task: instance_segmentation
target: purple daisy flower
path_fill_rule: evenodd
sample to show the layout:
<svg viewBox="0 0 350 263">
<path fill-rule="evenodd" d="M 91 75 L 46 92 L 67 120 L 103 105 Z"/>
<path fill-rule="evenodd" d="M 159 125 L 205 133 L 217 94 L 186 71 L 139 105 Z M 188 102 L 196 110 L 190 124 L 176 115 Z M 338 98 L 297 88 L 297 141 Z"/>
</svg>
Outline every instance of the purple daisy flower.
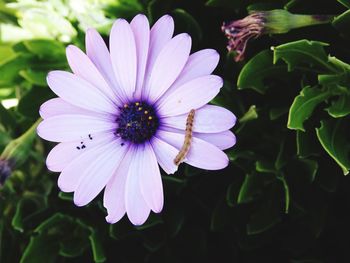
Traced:
<svg viewBox="0 0 350 263">
<path fill-rule="evenodd" d="M 83 206 L 89 203 L 105 188 L 103 201 L 108 213 L 106 220 L 110 223 L 118 222 L 126 212 L 133 225 L 143 224 L 148 217 L 151 210 L 158 214 L 162 209 L 164 196 L 159 164 L 167 174 L 173 174 L 177 169 L 174 160 L 184 142 L 187 115 L 193 109 L 197 110 L 193 125 L 193 136 L 190 149 L 184 161 L 195 167 L 211 170 L 226 168 L 229 161 L 227 156 L 222 150 L 229 148 L 235 144 L 235 136 L 229 129 L 235 124 L 236 118 L 231 112 L 221 107 L 206 104 L 218 94 L 223 83 L 221 78 L 211 74 L 218 64 L 219 56 L 215 50 L 205 49 L 190 55 L 191 39 L 188 34 L 180 34 L 173 37 L 174 25 L 173 19 L 168 14 L 159 19 L 150 30 L 148 19 L 143 15 L 138 15 L 129 23 L 121 18 L 116 21 L 111 30 L 109 51 L 100 35 L 93 29 L 89 29 L 86 34 L 86 54 L 74 46 L 67 46 L 67 58 L 73 73 L 62 71 L 53 71 L 48 74 L 47 81 L 51 89 L 59 96 L 44 103 L 39 110 L 43 120 L 36 130 L 39 136 L 49 141 L 60 142 L 50 151 L 46 162 L 49 170 L 61 173 L 58 180 L 58 187 L 64 192 L 74 192 L 74 203 L 78 206 Z"/>
</svg>

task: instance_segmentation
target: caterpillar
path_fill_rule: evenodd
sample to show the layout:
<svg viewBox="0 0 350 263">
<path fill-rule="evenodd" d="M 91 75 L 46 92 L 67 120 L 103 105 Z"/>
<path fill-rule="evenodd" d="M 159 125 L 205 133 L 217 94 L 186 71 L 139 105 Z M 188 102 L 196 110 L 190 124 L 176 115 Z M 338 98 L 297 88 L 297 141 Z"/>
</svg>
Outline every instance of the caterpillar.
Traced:
<svg viewBox="0 0 350 263">
<path fill-rule="evenodd" d="M 175 165 L 179 165 L 184 159 L 188 153 L 190 149 L 192 138 L 193 123 L 194 121 L 195 111 L 193 108 L 189 113 L 186 121 L 185 138 L 182 147 L 177 155 L 174 160 Z"/>
</svg>

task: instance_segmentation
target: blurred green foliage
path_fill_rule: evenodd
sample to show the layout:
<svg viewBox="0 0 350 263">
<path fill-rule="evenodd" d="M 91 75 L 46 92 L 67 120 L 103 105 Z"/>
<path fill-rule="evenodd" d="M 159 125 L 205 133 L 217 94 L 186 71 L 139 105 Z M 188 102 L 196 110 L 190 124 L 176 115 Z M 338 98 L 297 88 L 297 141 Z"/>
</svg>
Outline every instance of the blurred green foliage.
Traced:
<svg viewBox="0 0 350 263">
<path fill-rule="evenodd" d="M 53 145 L 37 138 L 26 149 L 26 161 L 18 164 L 0 191 L 0 262 L 44 263 L 51 262 L 286 262 L 294 263 L 350 262 L 350 189 L 350 179 L 344 176 L 350 169 L 349 149 L 350 77 L 350 44 L 349 40 L 350 16 L 350 0 L 309 1 L 295 0 L 177 0 L 110 0 L 102 9 L 106 19 L 121 17 L 129 19 L 138 13 L 145 13 L 152 23 L 166 12 L 175 18 L 176 32 L 189 32 L 193 39 L 193 51 L 203 48 L 216 48 L 222 56 L 216 74 L 223 76 L 225 84 L 220 94 L 212 103 L 229 108 L 238 116 L 239 121 L 234 130 L 237 135 L 237 145 L 228 151 L 231 163 L 225 170 L 208 172 L 183 165 L 175 175 L 163 177 L 165 196 L 165 209 L 160 215 L 152 214 L 143 226 L 135 227 L 125 218 L 111 226 L 104 221 L 105 213 L 100 196 L 85 208 L 74 207 L 71 194 L 61 193 L 56 186 L 57 174 L 49 173 L 45 165 L 45 157 Z M 55 69 L 68 69 L 65 53 L 65 39 L 51 34 L 46 37 L 28 36 L 20 40 L 0 43 L 0 101 L 15 99 L 19 104 L 9 108 L 0 104 L 0 152 L 26 132 L 37 119 L 40 104 L 55 95 L 47 87 L 45 78 L 48 71 Z M 318 14 L 331 14 L 336 17 L 331 24 L 293 30 L 287 34 L 266 36 L 249 43 L 246 61 L 234 63 L 232 54 L 226 54 L 226 40 L 220 29 L 222 22 L 241 18 L 247 15 L 247 10 L 270 10 L 276 8 L 284 8 L 293 13 Z M 9 7 L 9 1 L 0 0 L 0 37 L 4 40 L 2 24 L 20 27 L 18 10 Z M 64 16 L 76 32 L 69 42 L 84 47 L 84 33 L 78 18 Z M 98 29 L 105 35 L 108 31 L 108 26 Z"/>
</svg>

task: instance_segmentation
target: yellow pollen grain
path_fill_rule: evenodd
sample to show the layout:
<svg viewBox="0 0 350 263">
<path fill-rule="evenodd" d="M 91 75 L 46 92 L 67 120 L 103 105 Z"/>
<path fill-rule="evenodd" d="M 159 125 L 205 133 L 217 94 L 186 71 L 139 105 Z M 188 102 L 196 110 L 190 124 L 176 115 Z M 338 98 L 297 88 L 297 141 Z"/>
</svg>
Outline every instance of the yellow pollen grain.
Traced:
<svg viewBox="0 0 350 263">
<path fill-rule="evenodd" d="M 146 110 L 145 109 L 144 114 L 148 114 L 148 111 Z"/>
<path fill-rule="evenodd" d="M 149 116 L 148 119 L 151 120 L 153 119 L 152 116 Z"/>
<path fill-rule="evenodd" d="M 131 127 L 131 123 L 127 123 L 127 127 Z"/>
<path fill-rule="evenodd" d="M 136 102 L 135 105 L 138 106 L 139 106 L 139 102 Z"/>
<path fill-rule="evenodd" d="M 141 111 L 142 109 L 142 107 L 139 107 L 138 110 Z"/>
<path fill-rule="evenodd" d="M 124 108 L 127 108 L 128 106 L 128 104 L 124 104 Z"/>
</svg>

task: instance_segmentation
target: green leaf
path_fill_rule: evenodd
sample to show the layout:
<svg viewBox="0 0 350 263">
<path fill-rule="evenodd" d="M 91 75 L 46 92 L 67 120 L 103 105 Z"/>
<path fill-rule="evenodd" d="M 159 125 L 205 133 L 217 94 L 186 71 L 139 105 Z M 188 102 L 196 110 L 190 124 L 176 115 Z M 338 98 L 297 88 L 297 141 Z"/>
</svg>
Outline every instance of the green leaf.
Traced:
<svg viewBox="0 0 350 263">
<path fill-rule="evenodd" d="M 274 203 L 277 201 L 268 200 L 270 201 L 265 202 L 259 209 L 258 211 L 253 214 L 252 215 L 248 224 L 247 225 L 247 234 L 250 235 L 255 235 L 260 234 L 268 230 L 280 222 L 281 222 L 281 219 L 279 211 L 275 208 Z"/>
<path fill-rule="evenodd" d="M 109 231 L 109 235 L 114 239 L 118 240 L 122 240 L 131 236 L 139 234 L 138 233 L 134 227 L 133 228 L 130 222 L 124 216 L 118 223 L 110 225 Z"/>
<path fill-rule="evenodd" d="M 277 154 L 274 166 L 277 171 L 281 170 L 287 163 L 288 162 L 289 154 L 286 149 L 286 140 L 284 139 L 280 141 L 279 147 L 278 154 Z"/>
<path fill-rule="evenodd" d="M 346 7 L 350 9 L 350 1 L 348 0 L 337 0 L 338 2 L 342 4 Z"/>
<path fill-rule="evenodd" d="M 328 61 L 334 65 L 340 70 L 343 72 L 345 72 L 350 73 L 350 65 L 339 59 L 333 56 L 329 56 L 328 59 Z"/>
<path fill-rule="evenodd" d="M 12 9 L 7 7 L 3 1 L 1 0 L 0 3 L 0 23 L 6 23 L 13 24 L 17 24 L 17 21 L 16 10 Z"/>
<path fill-rule="evenodd" d="M 289 113 L 287 127 L 290 129 L 305 131 L 303 124 L 307 119 L 309 119 L 316 106 L 331 96 L 330 92 L 322 90 L 316 87 L 305 86 L 302 90 L 300 94 L 294 100 L 290 108 Z"/>
<path fill-rule="evenodd" d="M 19 73 L 20 77 L 21 76 L 30 83 L 35 85 L 42 86 L 47 86 L 46 80 L 47 72 L 43 71 L 36 71 L 29 69 L 25 70 L 21 70 Z"/>
<path fill-rule="evenodd" d="M 231 8 L 235 9 L 241 6 L 241 2 L 240 1 L 232 0 L 208 0 L 206 3 L 207 6 L 216 7 Z"/>
<path fill-rule="evenodd" d="M 2 104 L 1 102 L 0 105 L 0 123 L 7 129 L 14 129 L 16 125 L 16 120 L 14 115 L 11 111 L 6 109 Z"/>
<path fill-rule="evenodd" d="M 344 36 L 348 38 L 350 37 L 349 29 L 350 23 L 350 10 L 347 10 L 347 11 L 336 17 L 334 19 L 332 23 L 335 28 Z"/>
<path fill-rule="evenodd" d="M 309 132 L 305 132 L 298 130 L 297 129 L 296 134 L 297 154 L 299 158 L 306 158 L 310 156 L 318 156 L 321 149 L 314 133 Z"/>
<path fill-rule="evenodd" d="M 57 259 L 58 254 L 59 244 L 52 236 L 44 235 L 45 234 L 40 234 L 35 237 L 32 237 L 21 258 L 20 263 L 55 263 Z"/>
<path fill-rule="evenodd" d="M 239 122 L 242 123 L 250 121 L 258 118 L 258 114 L 256 108 L 256 106 L 255 105 L 251 105 L 247 112 L 239 119 Z"/>
<path fill-rule="evenodd" d="M 184 210 L 182 206 L 175 203 L 176 204 L 172 204 L 171 209 L 169 209 L 165 212 L 164 217 L 164 221 L 165 227 L 167 230 L 168 235 L 173 238 L 174 237 L 178 235 L 184 224 L 185 220 L 185 215 Z"/>
<path fill-rule="evenodd" d="M 282 107 L 280 108 L 271 108 L 269 112 L 269 117 L 271 121 L 276 120 L 283 116 L 284 114 L 288 113 L 289 110 L 288 107 Z"/>
<path fill-rule="evenodd" d="M 106 257 L 104 251 L 104 250 L 99 237 L 96 231 L 93 231 L 89 237 L 91 244 L 93 255 L 94 261 L 97 263 L 104 262 L 106 261 Z"/>
<path fill-rule="evenodd" d="M 73 257 L 81 254 L 88 246 L 89 237 L 91 241 L 91 246 L 93 246 L 93 255 L 98 260 L 94 262 L 103 262 L 99 246 L 99 243 L 93 234 L 94 230 L 82 222 L 64 214 L 57 213 L 52 216 L 40 224 L 34 231 L 35 235 L 32 236 L 29 243 L 25 249 L 21 259 L 21 263 L 26 263 L 57 262 L 58 254 L 67 257 Z"/>
<path fill-rule="evenodd" d="M 35 86 L 30 89 L 30 90 L 26 92 L 22 98 L 20 100 L 17 107 L 19 112 L 25 116 L 31 118 L 38 118 L 39 116 L 39 111 L 40 105 L 49 99 L 53 97 L 54 97 L 54 95 L 50 89 L 42 87 Z"/>
<path fill-rule="evenodd" d="M 60 244 L 59 254 L 62 256 L 72 258 L 80 256 L 83 253 L 87 246 L 86 247 L 86 242 L 85 242 L 80 238 L 78 237 L 67 240 L 65 240 L 62 242 Z"/>
<path fill-rule="evenodd" d="M 19 72 L 27 66 L 31 59 L 31 56 L 20 54 L 16 54 L 18 55 L 12 58 L 12 59 L 7 61 L 1 65 L 0 66 L 0 77 L 1 75 L 0 82 L 0 87 L 13 86 L 14 82 L 15 84 L 19 78 Z"/>
<path fill-rule="evenodd" d="M 230 218 L 232 211 L 228 205 L 227 204 L 225 199 L 224 198 L 220 198 L 213 211 L 211 216 L 210 229 L 211 231 L 216 232 L 220 232 L 224 231 L 229 224 L 230 222 Z"/>
<path fill-rule="evenodd" d="M 57 238 L 58 228 L 57 230 L 58 225 L 62 223 L 66 218 L 61 214 L 56 214 L 42 223 L 35 229 L 36 235 L 31 237 L 29 243 L 25 249 L 20 262 L 23 263 L 55 263 L 58 255 L 59 247 L 59 241 Z M 48 233 L 50 229 L 51 229 L 51 233 Z M 42 248 L 45 247 L 45 249 Z"/>
<path fill-rule="evenodd" d="M 263 181 L 263 175 L 261 174 L 247 174 L 243 183 L 241 186 L 238 196 L 237 201 L 238 204 L 247 203 L 252 201 L 256 199 L 257 197 L 261 192 Z"/>
<path fill-rule="evenodd" d="M 168 13 L 172 8 L 173 0 L 150 0 L 147 7 L 148 15 L 150 22 L 154 23 L 156 20 L 157 19 L 166 13 Z"/>
<path fill-rule="evenodd" d="M 0 66 L 15 58 L 17 56 L 15 51 L 13 49 L 11 45 L 0 45 Z"/>
<path fill-rule="evenodd" d="M 331 117 L 337 118 L 344 117 L 350 114 L 350 95 L 344 95 L 346 96 L 341 96 L 335 101 L 333 101 L 330 107 L 326 108 L 326 110 Z"/>
<path fill-rule="evenodd" d="M 344 175 L 348 175 L 350 167 L 349 148 L 349 141 L 347 140 L 348 134 L 348 126 L 345 119 L 336 119 L 334 120 L 321 121 L 321 125 L 320 128 L 316 128 L 316 133 L 319 140 L 321 144 L 325 150 L 336 162 L 340 166 L 343 171 Z"/>
<path fill-rule="evenodd" d="M 16 204 L 16 208 L 14 216 L 12 219 L 11 223 L 14 228 L 15 229 L 20 232 L 23 232 L 24 230 L 23 223 L 23 219 L 22 214 L 23 204 L 24 200 L 22 199 Z"/>
<path fill-rule="evenodd" d="M 266 83 L 266 79 L 269 77 L 275 77 L 279 78 L 284 75 L 287 71 L 287 67 L 284 65 L 273 65 L 273 58 L 271 50 L 264 50 L 256 55 L 247 62 L 242 69 L 238 77 L 237 84 L 238 89 L 242 90 L 245 89 L 252 89 L 262 94 L 264 94 L 269 87 Z"/>
<path fill-rule="evenodd" d="M 192 38 L 194 44 L 192 45 L 196 46 L 202 39 L 202 30 L 199 24 L 192 15 L 191 15 L 184 10 L 182 9 L 175 9 L 172 13 L 173 16 L 175 21 L 176 26 L 174 27 L 180 32 L 185 32 L 189 33 Z"/>
<path fill-rule="evenodd" d="M 286 62 L 288 66 L 288 71 L 292 71 L 298 66 L 303 66 L 307 65 L 316 71 L 327 72 L 337 72 L 337 68 L 328 62 L 328 57 L 323 48 L 329 44 L 317 41 L 299 40 L 300 41 L 290 42 L 273 48 L 274 54 L 273 63 L 276 64 L 280 59 Z"/>
<path fill-rule="evenodd" d="M 327 86 L 337 85 L 345 81 L 347 81 L 347 74 L 341 73 L 343 74 L 319 74 L 318 77 L 318 81 L 320 85 Z"/>
<path fill-rule="evenodd" d="M 285 211 L 284 209 L 285 214 L 288 214 L 289 213 L 290 199 L 290 193 L 288 184 L 285 178 L 283 177 L 285 176 L 280 176 L 276 178 L 279 180 L 280 180 L 283 186 L 284 191 L 285 195 L 284 197 L 285 205 Z"/>
<path fill-rule="evenodd" d="M 235 181 L 230 184 L 227 190 L 226 195 L 226 201 L 228 205 L 228 206 L 233 207 L 237 205 L 237 201 L 240 189 L 242 184 L 242 180 L 238 180 L 236 177 Z"/>
<path fill-rule="evenodd" d="M 140 13 L 144 13 L 144 9 L 142 5 L 139 0 L 120 0 L 116 1 L 111 1 L 108 4 L 108 5 L 104 10 L 106 14 L 112 17 L 120 18 L 122 17 L 126 19 L 128 18 L 132 18 L 136 15 Z"/>
<path fill-rule="evenodd" d="M 265 160 L 258 160 L 257 162 L 256 160 L 255 167 L 256 171 L 263 173 L 275 173 L 276 171 L 276 170 L 273 163 Z"/>
<path fill-rule="evenodd" d="M 73 197 L 72 193 L 60 192 L 59 191 L 58 196 L 59 198 L 66 201 L 73 201 Z"/>
<path fill-rule="evenodd" d="M 309 181 L 312 182 L 314 181 L 318 170 L 318 162 L 314 160 L 306 159 L 300 159 L 299 161 L 301 162 L 305 171 L 305 174 L 310 178 Z"/>
<path fill-rule="evenodd" d="M 152 214 L 148 217 L 147 221 L 143 224 L 139 226 L 135 227 L 138 230 L 142 230 L 154 227 L 155 226 L 161 224 L 163 224 L 163 221 L 161 217 L 155 214 Z"/>
<path fill-rule="evenodd" d="M 52 40 L 29 40 L 23 42 L 24 46 L 32 53 L 36 55 L 41 58 L 50 59 L 55 59 L 59 58 L 61 59 L 65 57 L 65 47 L 60 42 Z"/>
</svg>

